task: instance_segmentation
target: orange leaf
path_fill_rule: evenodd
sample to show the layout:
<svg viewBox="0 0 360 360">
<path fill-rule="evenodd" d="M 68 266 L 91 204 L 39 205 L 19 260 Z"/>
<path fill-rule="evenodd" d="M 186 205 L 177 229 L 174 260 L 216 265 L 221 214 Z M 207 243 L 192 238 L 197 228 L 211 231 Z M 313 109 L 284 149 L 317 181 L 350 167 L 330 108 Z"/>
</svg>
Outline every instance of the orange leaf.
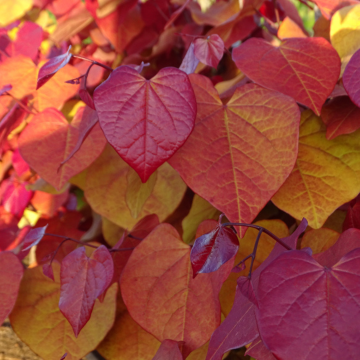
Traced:
<svg viewBox="0 0 360 360">
<path fill-rule="evenodd" d="M 113 327 L 98 347 L 97 350 L 102 356 L 108 360 L 152 360 L 161 343 L 153 336 L 140 327 L 132 318 L 128 312 L 120 297 L 117 304 L 117 316 Z"/>
<path fill-rule="evenodd" d="M 223 212 L 233 222 L 251 222 L 282 184 L 291 172 L 297 155 L 297 148 L 299 113 L 296 103 L 290 97 L 251 84 L 238 88 L 229 102 L 224 106 L 209 78 L 192 74 L 190 78 L 196 94 L 198 109 L 195 128 L 184 146 L 168 161 L 181 175 L 185 181 L 196 193 L 210 202 L 214 207 Z"/>
<path fill-rule="evenodd" d="M 79 173 L 91 164 L 100 154 L 106 144 L 106 140 L 98 123 L 93 128 L 80 149 L 70 160 L 60 167 L 61 162 L 66 159 L 71 151 L 76 146 L 82 121 L 86 121 L 86 118 L 75 118 L 69 125 L 62 113 L 53 108 L 49 108 L 35 116 L 22 133 L 19 139 L 19 147 L 21 155 L 32 168 L 37 171 L 39 175 L 57 189 L 61 189 L 70 178 Z M 44 89 L 55 78 L 56 74 L 52 79 L 43 86 L 40 90 Z"/>
<path fill-rule="evenodd" d="M 302 38 L 306 38 L 307 36 L 298 24 L 288 17 L 286 17 L 282 22 L 278 30 L 278 37 L 282 40 L 286 38 L 297 38 L 295 37 Z"/>
<path fill-rule="evenodd" d="M 18 300 L 10 316 L 10 322 L 15 332 L 20 338 L 24 342 L 37 354 L 44 359 L 59 359 L 63 354 L 67 352 L 67 360 L 78 360 L 94 349 L 105 336 L 113 324 L 115 316 L 117 285 L 115 284 L 108 290 L 104 302 L 101 303 L 97 300 L 93 310 L 92 316 L 77 338 L 74 337 L 73 331 L 69 323 L 61 313 L 58 307 L 60 295 L 60 284 L 59 280 L 60 264 L 53 263 L 55 282 L 43 275 L 42 267 L 36 267 L 25 271 L 23 280 L 20 287 Z"/>
<path fill-rule="evenodd" d="M 140 219 L 147 215 L 156 213 L 159 217 L 160 221 L 164 221 L 178 206 L 186 190 L 186 186 L 178 174 L 169 164 L 165 163 L 157 170 L 156 181 L 152 192 L 144 203 L 141 210 L 138 214 L 137 219 L 133 217 L 125 201 L 127 190 L 128 180 L 127 176 L 130 168 L 119 156 L 112 147 L 107 146 L 101 156 L 88 168 L 85 192 L 85 196 L 90 205 L 100 214 L 119 226 L 130 230 L 137 222 Z"/>
<path fill-rule="evenodd" d="M 220 310 L 218 294 L 222 284 L 232 266 L 231 262 L 226 263 L 219 271 L 209 274 L 200 274 L 193 280 L 190 259 L 190 247 L 183 242 L 175 229 L 170 224 L 161 224 L 148 235 L 134 250 L 124 270 L 120 281 L 123 298 L 130 314 L 135 321 L 147 331 L 153 334 L 158 340 L 162 341 L 167 339 L 185 342 L 181 346 L 182 352 L 185 357 L 192 351 L 201 346 L 209 339 L 212 333 L 220 323 Z"/>
<path fill-rule="evenodd" d="M 338 55 L 332 46 L 324 38 L 294 38 L 283 41 L 280 46 L 276 47 L 262 39 L 256 38 L 252 38 L 233 50 L 233 59 L 240 70 L 253 81 L 267 88 L 281 92 L 292 97 L 298 102 L 310 108 L 319 115 L 323 104 L 334 88 L 340 73 L 340 60 Z"/>
<path fill-rule="evenodd" d="M 336 243 L 340 235 L 339 233 L 331 229 L 325 228 L 318 229 L 314 229 L 306 232 L 303 237 L 301 241 L 301 248 L 309 247 L 312 249 L 312 253 L 315 254 L 325 251 Z"/>
</svg>

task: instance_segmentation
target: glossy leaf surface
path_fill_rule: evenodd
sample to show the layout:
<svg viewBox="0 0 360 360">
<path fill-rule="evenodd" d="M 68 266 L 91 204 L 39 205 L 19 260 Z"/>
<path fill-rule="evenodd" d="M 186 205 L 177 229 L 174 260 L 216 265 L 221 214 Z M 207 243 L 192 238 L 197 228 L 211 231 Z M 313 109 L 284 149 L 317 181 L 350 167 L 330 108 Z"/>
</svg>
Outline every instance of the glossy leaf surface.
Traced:
<svg viewBox="0 0 360 360">
<path fill-rule="evenodd" d="M 133 68 L 125 66 L 118 68 L 112 72 L 108 79 L 97 88 L 94 93 L 94 100 L 100 124 L 108 141 L 128 164 L 136 170 L 144 183 L 156 169 L 173 155 L 184 143 L 193 129 L 196 113 L 196 103 L 194 93 L 187 75 L 180 70 L 169 68 L 160 70 L 157 75 L 150 80 L 146 80 Z"/>
<path fill-rule="evenodd" d="M 168 162 L 179 172 L 186 183 L 199 195 L 210 202 L 214 207 L 223 212 L 233 222 L 251 222 L 260 210 L 278 189 L 290 173 L 293 167 L 297 153 L 297 146 L 299 111 L 294 101 L 290 98 L 276 92 L 270 91 L 253 84 L 240 87 L 226 105 L 222 103 L 210 80 L 200 75 L 190 75 L 197 99 L 198 110 L 195 129 L 184 146 Z"/>
<path fill-rule="evenodd" d="M 232 229 L 231 229 L 218 225 L 217 228 L 212 231 L 197 238 L 191 250 L 190 257 L 194 276 L 200 273 L 208 273 L 216 271 L 224 264 L 236 255 L 239 247 L 239 241 L 237 236 Z"/>
<path fill-rule="evenodd" d="M 312 109 L 315 113 L 319 115 L 323 104 L 334 88 L 340 73 L 340 62 L 339 57 L 336 52 L 328 42 L 322 38 L 296 38 L 283 41 L 280 46 L 275 47 L 261 39 L 252 38 L 240 46 L 234 49 L 233 58 L 238 68 L 243 72 L 252 80 L 260 85 L 283 93 L 292 97 L 298 102 Z"/>
</svg>

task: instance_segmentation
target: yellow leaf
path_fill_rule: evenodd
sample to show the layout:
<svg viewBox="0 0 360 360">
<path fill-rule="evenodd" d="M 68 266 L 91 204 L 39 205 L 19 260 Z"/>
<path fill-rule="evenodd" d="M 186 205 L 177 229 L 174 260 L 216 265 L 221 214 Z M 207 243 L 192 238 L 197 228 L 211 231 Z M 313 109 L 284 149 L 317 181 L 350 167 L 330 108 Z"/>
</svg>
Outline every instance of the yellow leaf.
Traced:
<svg viewBox="0 0 360 360">
<path fill-rule="evenodd" d="M 189 214 L 184 218 L 182 222 L 183 234 L 183 239 L 185 243 L 189 244 L 194 239 L 197 229 L 199 225 L 203 220 L 210 219 L 218 219 L 220 212 L 215 208 L 207 201 L 201 197 L 195 194 Z"/>
<path fill-rule="evenodd" d="M 100 157 L 88 168 L 85 189 L 85 196 L 90 205 L 96 212 L 105 217 L 117 225 L 126 229 L 130 229 L 139 221 L 133 217 L 126 204 L 127 176 L 130 168 L 120 157 L 109 144 Z M 175 210 L 180 203 L 186 190 L 186 185 L 178 174 L 167 162 L 157 169 L 157 178 L 152 192 L 145 202 L 140 213 L 138 215 L 138 219 L 150 214 L 157 213 L 161 222 Z"/>
<path fill-rule="evenodd" d="M 338 53 L 342 62 L 342 73 L 351 57 L 360 47 L 360 3 L 359 5 L 355 5 L 344 7 L 336 12 L 331 19 L 330 34 L 331 43 Z"/>
<path fill-rule="evenodd" d="M 330 247 L 335 244 L 338 239 L 340 235 L 339 233 L 331 229 L 323 228 L 318 229 L 314 229 L 306 232 L 303 237 L 301 241 L 301 248 L 310 247 L 314 254 L 322 252 L 326 250 Z"/>
<path fill-rule="evenodd" d="M 54 262 L 53 266 L 55 282 L 43 275 L 42 267 L 36 267 L 25 271 L 21 284 L 17 301 L 13 311 L 10 316 L 10 322 L 15 332 L 23 342 L 27 344 L 30 348 L 44 360 L 59 360 L 63 354 L 67 352 L 66 360 L 78 360 L 91 351 L 94 350 L 112 326 L 115 318 L 117 284 L 113 284 L 108 290 L 103 303 L 96 301 L 90 320 L 89 320 L 76 339 L 71 326 L 59 310 L 60 286 L 59 278 L 60 268 L 60 264 Z"/>
<path fill-rule="evenodd" d="M 326 140 L 326 128 L 321 119 L 308 110 L 302 113 L 300 129 L 298 157 L 294 169 L 286 181 L 272 199 L 275 205 L 300 221 L 304 216 L 308 221 L 310 227 L 318 229 L 322 226 L 330 214 L 340 206 L 356 197 L 360 191 L 360 130 L 348 135 L 342 135 L 330 140 Z"/>
<path fill-rule="evenodd" d="M 240 276 L 247 276 L 249 271 L 250 261 L 249 259 L 246 263 L 247 268 L 243 271 L 239 273 L 231 273 L 222 286 L 219 297 L 220 299 L 222 312 L 226 316 L 228 315 L 232 307 L 234 301 L 237 282 L 237 278 Z M 235 265 L 247 256 L 252 253 L 255 242 L 258 233 L 257 229 L 249 228 L 241 241 L 239 249 L 234 262 Z M 253 271 L 266 259 L 272 250 L 276 243 L 271 237 L 263 233 L 262 233 L 253 267 Z M 265 228 L 280 238 L 288 236 L 289 232 L 285 223 L 280 220 L 262 220 L 254 223 Z"/>
<path fill-rule="evenodd" d="M 120 239 L 124 231 L 124 229 L 120 227 L 106 218 L 102 216 L 102 230 L 104 238 L 106 241 L 110 246 L 114 246 Z"/>
<path fill-rule="evenodd" d="M 131 168 L 128 172 L 127 175 L 126 203 L 130 211 L 133 218 L 137 219 L 139 214 L 140 214 L 144 204 L 149 197 L 153 191 L 156 182 L 157 176 L 156 177 L 157 172 L 154 172 L 146 182 L 147 183 L 142 183 L 140 178 L 136 171 Z"/>
<path fill-rule="evenodd" d="M 4 27 L 25 15 L 25 13 L 31 9 L 33 4 L 33 0 L 0 0 L 0 27 Z"/>
</svg>

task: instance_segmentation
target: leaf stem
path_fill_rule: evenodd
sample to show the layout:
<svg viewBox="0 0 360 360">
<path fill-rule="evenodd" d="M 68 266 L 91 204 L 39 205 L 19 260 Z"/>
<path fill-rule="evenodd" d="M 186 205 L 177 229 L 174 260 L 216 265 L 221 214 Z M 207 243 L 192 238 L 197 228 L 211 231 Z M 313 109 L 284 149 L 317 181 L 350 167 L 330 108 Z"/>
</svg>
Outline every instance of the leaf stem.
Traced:
<svg viewBox="0 0 360 360">
<path fill-rule="evenodd" d="M 31 110 L 24 104 L 19 100 L 12 95 L 11 93 L 7 92 L 4 93 L 8 95 L 14 100 L 15 100 L 15 101 L 22 109 L 28 113 L 32 114 L 33 115 L 38 115 L 36 114 L 40 112 L 34 108 L 34 110 L 37 112 L 34 112 Z"/>
<path fill-rule="evenodd" d="M 75 58 L 78 58 L 85 61 L 91 62 L 91 63 L 102 67 L 110 71 L 111 72 L 114 70 L 110 67 L 104 64 L 98 62 L 94 60 L 89 59 L 85 57 L 79 55 L 75 55 L 73 54 L 71 55 Z"/>
</svg>

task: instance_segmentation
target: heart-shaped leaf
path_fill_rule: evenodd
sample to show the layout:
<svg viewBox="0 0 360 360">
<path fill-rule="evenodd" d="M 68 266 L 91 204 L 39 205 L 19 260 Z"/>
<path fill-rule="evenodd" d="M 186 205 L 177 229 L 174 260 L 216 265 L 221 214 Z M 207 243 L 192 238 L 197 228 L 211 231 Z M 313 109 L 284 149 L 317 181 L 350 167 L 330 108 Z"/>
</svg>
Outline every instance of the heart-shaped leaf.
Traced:
<svg viewBox="0 0 360 360">
<path fill-rule="evenodd" d="M 225 213 L 230 221 L 251 223 L 256 216 L 282 184 L 291 172 L 297 155 L 298 127 L 300 116 L 298 107 L 293 99 L 274 91 L 268 90 L 254 84 L 245 85 L 237 89 L 233 96 L 226 105 L 222 103 L 217 92 L 209 79 L 193 73 L 190 78 L 195 91 L 198 105 L 198 111 L 195 129 L 183 147 L 168 161 L 180 174 L 189 187 L 219 210 Z"/>
<path fill-rule="evenodd" d="M 223 56 L 224 50 L 224 43 L 220 36 L 216 34 L 211 34 L 208 38 L 204 39 L 203 38 L 199 38 L 194 41 L 194 53 L 197 58 L 204 64 L 217 68 L 218 65 Z"/>
<path fill-rule="evenodd" d="M 321 265 L 304 251 L 290 251 L 281 255 L 261 273 L 258 287 L 257 296 L 259 307 L 257 313 L 259 328 L 263 341 L 278 359 L 313 359 L 325 360 L 334 356 L 349 359 L 355 359 L 360 352 L 359 334 L 356 330 L 360 321 L 360 295 L 359 291 L 360 271 L 360 247 L 345 255 L 338 263 L 329 268 Z"/>
<path fill-rule="evenodd" d="M 108 287 L 113 277 L 114 267 L 111 255 L 105 246 L 102 245 L 95 250 L 89 258 L 86 256 L 84 247 L 80 247 L 72 252 L 64 258 L 61 264 L 61 271 L 60 275 L 61 283 L 61 289 L 59 306 L 60 310 L 67 319 L 73 328 L 76 338 L 80 331 L 89 320 L 96 300 Z"/>
<path fill-rule="evenodd" d="M 150 80 L 146 80 L 134 69 L 128 66 L 121 66 L 112 72 L 107 80 L 97 87 L 94 93 L 94 101 L 100 124 L 108 141 L 128 164 L 136 170 L 144 183 L 156 169 L 173 155 L 184 143 L 193 129 L 196 113 L 196 102 L 193 90 L 188 77 L 183 71 L 173 68 L 165 68 L 161 70 Z"/>
<path fill-rule="evenodd" d="M 334 88 L 340 73 L 340 60 L 338 54 L 325 38 L 294 38 L 283 41 L 280 46 L 276 47 L 262 39 L 256 38 L 252 38 L 233 50 L 233 59 L 240 70 L 253 81 L 263 86 L 283 93 L 292 97 L 298 102 L 312 109 L 316 114 L 320 115 L 321 107 Z"/>
</svg>

